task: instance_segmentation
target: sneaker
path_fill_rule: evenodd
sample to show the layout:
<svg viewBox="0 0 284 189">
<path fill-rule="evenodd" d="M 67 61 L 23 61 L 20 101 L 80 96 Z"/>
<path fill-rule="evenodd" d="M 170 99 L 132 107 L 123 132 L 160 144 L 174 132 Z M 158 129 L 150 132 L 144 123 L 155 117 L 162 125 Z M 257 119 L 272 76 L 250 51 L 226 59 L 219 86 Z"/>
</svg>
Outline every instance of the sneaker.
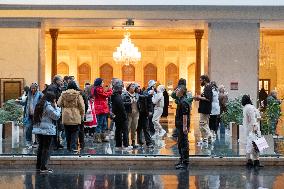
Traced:
<svg viewBox="0 0 284 189">
<path fill-rule="evenodd" d="M 188 168 L 188 164 L 182 163 L 180 165 L 179 163 L 176 167 L 176 169 L 180 169 L 184 170 Z"/>
<path fill-rule="evenodd" d="M 57 147 L 57 149 L 63 149 L 65 147 L 61 144 L 60 143 Z"/>
<path fill-rule="evenodd" d="M 122 151 L 124 149 L 121 147 L 115 147 L 114 150 L 117 151 Z"/>
<path fill-rule="evenodd" d="M 123 150 L 128 151 L 134 150 L 133 149 L 133 147 L 131 146 L 127 146 L 129 147 L 123 147 Z"/>
<path fill-rule="evenodd" d="M 53 173 L 53 170 L 52 169 L 44 168 L 46 169 L 42 169 L 41 168 L 40 173 L 45 173 L 43 174 L 49 173 Z"/>
<path fill-rule="evenodd" d="M 159 136 L 162 137 L 166 134 L 166 131 L 163 129 L 161 129 L 159 133 Z"/>
</svg>

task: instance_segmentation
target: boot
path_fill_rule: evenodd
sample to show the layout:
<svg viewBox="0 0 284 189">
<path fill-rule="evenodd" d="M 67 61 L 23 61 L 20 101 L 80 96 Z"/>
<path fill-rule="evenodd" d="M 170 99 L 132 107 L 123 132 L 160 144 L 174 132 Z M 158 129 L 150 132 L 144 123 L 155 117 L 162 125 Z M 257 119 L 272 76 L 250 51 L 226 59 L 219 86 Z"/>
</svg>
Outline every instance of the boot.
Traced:
<svg viewBox="0 0 284 189">
<path fill-rule="evenodd" d="M 253 167 L 254 164 L 253 163 L 252 159 L 248 159 L 247 163 L 246 164 L 247 167 L 249 168 Z"/>
<path fill-rule="evenodd" d="M 101 136 L 100 138 L 100 133 L 95 133 L 94 136 L 94 142 L 97 143 L 102 143 Z"/>
<path fill-rule="evenodd" d="M 109 142 L 109 141 L 106 137 L 106 133 L 101 133 L 100 138 L 101 136 L 101 141 L 104 142 Z"/>
<path fill-rule="evenodd" d="M 256 168 L 259 168 L 264 167 L 262 164 L 261 165 L 259 160 L 254 160 L 253 166 Z"/>
<path fill-rule="evenodd" d="M 132 145 L 133 149 L 135 149 L 139 147 L 136 145 L 135 144 L 135 140 L 132 140 Z"/>
<path fill-rule="evenodd" d="M 181 157 L 178 162 L 178 163 L 175 164 L 175 166 L 177 166 L 181 164 L 182 164 L 182 162 Z"/>
</svg>

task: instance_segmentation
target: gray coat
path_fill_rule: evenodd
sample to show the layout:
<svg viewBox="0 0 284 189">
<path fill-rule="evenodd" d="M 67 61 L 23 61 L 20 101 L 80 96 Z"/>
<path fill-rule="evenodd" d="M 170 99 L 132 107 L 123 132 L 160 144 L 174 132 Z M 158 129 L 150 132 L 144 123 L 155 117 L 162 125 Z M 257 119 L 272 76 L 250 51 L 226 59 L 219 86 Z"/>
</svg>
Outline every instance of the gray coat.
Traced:
<svg viewBox="0 0 284 189">
<path fill-rule="evenodd" d="M 61 114 L 61 110 L 59 107 L 55 108 L 52 106 L 50 102 L 46 102 L 43 112 L 42 119 L 41 117 L 41 122 L 33 126 L 33 134 L 50 135 L 56 135 L 56 127 L 53 123 L 54 120 L 58 120 L 60 118 Z"/>
</svg>

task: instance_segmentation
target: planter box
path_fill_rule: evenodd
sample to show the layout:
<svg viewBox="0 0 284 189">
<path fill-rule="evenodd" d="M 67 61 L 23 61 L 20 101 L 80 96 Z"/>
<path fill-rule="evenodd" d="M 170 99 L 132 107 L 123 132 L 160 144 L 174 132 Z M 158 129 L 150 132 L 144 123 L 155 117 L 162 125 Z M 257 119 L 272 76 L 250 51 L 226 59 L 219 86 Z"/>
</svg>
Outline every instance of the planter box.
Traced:
<svg viewBox="0 0 284 189">
<path fill-rule="evenodd" d="M 234 122 L 230 122 L 230 126 L 229 124 L 230 130 L 230 135 L 232 138 L 232 142 L 237 142 L 239 138 L 239 125 L 238 125 Z"/>
<path fill-rule="evenodd" d="M 8 122 L 7 121 L 4 125 L 3 129 L 2 138 L 6 140 L 7 138 L 7 140 L 11 139 L 12 144 L 12 148 L 14 148 L 18 147 L 19 143 L 19 139 L 20 127 L 14 124 L 16 123 L 12 121 Z"/>
</svg>

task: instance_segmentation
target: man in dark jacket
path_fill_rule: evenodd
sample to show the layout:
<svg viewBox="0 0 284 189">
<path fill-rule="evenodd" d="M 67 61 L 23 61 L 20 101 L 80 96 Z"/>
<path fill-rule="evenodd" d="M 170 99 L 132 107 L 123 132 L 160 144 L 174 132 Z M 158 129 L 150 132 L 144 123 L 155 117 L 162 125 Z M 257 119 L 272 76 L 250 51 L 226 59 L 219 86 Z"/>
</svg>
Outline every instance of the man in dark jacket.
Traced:
<svg viewBox="0 0 284 189">
<path fill-rule="evenodd" d="M 148 86 L 147 90 L 144 91 L 144 95 L 147 97 L 148 111 L 149 112 L 148 119 L 149 129 L 151 134 L 154 135 L 155 133 L 154 125 L 152 121 L 154 110 L 154 105 L 152 101 L 152 98 L 155 92 L 155 88 L 156 82 L 157 81 L 151 80 L 148 82 Z"/>
<path fill-rule="evenodd" d="M 58 75 L 55 75 L 53 79 L 53 81 L 51 85 L 49 85 L 46 91 L 49 91 L 54 93 L 56 97 L 56 101 L 58 101 L 59 97 L 60 97 L 62 92 L 63 82 L 62 77 Z M 56 122 L 55 125 L 57 126 L 56 129 L 56 136 L 55 136 L 53 141 L 55 149 L 63 149 L 63 145 L 61 144 L 60 143 L 60 135 L 64 128 L 62 124 L 62 118 L 58 119 L 60 120 L 54 121 Z"/>
<path fill-rule="evenodd" d="M 118 148 L 122 148 L 122 144 L 123 142 L 123 146 L 127 148 L 129 146 L 128 135 L 128 130 L 127 115 L 123 101 L 123 100 L 121 96 L 123 87 L 123 83 L 121 80 L 117 79 L 113 82 L 113 93 L 111 97 L 112 111 L 113 115 L 113 119 L 115 123 L 116 127 L 115 133 L 116 147 Z"/>
<path fill-rule="evenodd" d="M 139 117 L 137 131 L 137 140 L 139 145 L 142 146 L 143 144 L 142 134 L 142 130 L 143 130 L 145 141 L 148 148 L 152 148 L 154 147 L 152 143 L 150 134 L 148 130 L 148 115 L 149 117 L 148 103 L 147 96 L 144 95 L 139 85 L 138 84 L 135 90 L 136 90 L 135 92 L 139 94 L 138 106 L 139 112 Z"/>
<path fill-rule="evenodd" d="M 199 105 L 198 112 L 200 115 L 200 121 L 199 123 L 201 135 L 202 138 L 204 143 L 206 144 L 207 142 L 211 143 L 212 141 L 212 134 L 209 128 L 209 118 L 211 113 L 212 105 L 212 101 L 213 95 L 212 88 L 210 85 L 210 80 L 208 76 L 206 75 L 201 75 L 200 78 L 201 86 L 204 87 L 202 94 L 194 97 L 195 100 L 199 101 Z"/>
</svg>

